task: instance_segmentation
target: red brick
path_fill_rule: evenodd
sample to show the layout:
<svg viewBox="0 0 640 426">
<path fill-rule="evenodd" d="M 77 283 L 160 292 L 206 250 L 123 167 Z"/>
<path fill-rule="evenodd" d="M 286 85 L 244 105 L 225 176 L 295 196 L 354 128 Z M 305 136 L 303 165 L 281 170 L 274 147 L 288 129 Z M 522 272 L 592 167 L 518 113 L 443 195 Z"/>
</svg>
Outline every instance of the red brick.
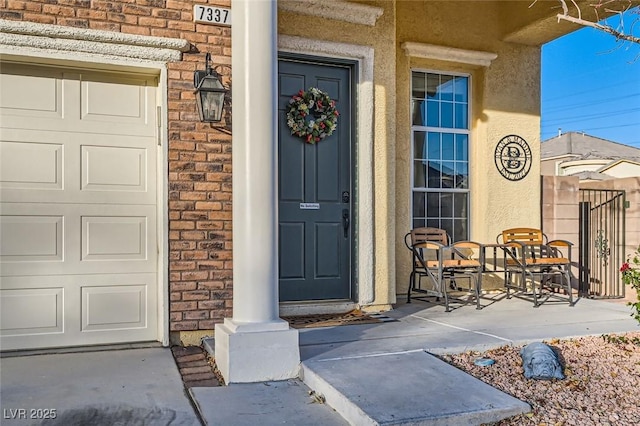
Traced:
<svg viewBox="0 0 640 426">
<path fill-rule="evenodd" d="M 184 312 L 184 319 L 189 320 L 207 320 L 210 318 L 209 311 L 204 310 L 206 311 L 190 311 Z"/>
<path fill-rule="evenodd" d="M 186 260 L 202 260 L 209 259 L 210 257 L 206 251 L 186 251 L 181 254 L 181 259 Z"/>
<path fill-rule="evenodd" d="M 223 289 L 224 287 L 224 283 L 220 281 L 201 281 L 197 283 L 197 288 L 199 289 L 214 290 Z"/>
<path fill-rule="evenodd" d="M 183 300 L 187 301 L 202 300 L 208 300 L 210 296 L 210 292 L 207 290 L 196 290 L 192 291 L 186 291 L 182 292 Z"/>
<path fill-rule="evenodd" d="M 167 26 L 167 20 L 165 19 L 142 16 L 138 18 L 138 23 L 140 26 L 151 27 L 163 28 Z M 149 13 L 150 15 L 150 11 L 149 9 Z"/>
<path fill-rule="evenodd" d="M 216 323 L 220 323 L 222 321 L 210 320 L 204 320 L 199 322 L 198 326 L 200 330 L 205 330 L 214 329 Z M 221 318 L 229 317 L 231 316 L 229 311 Z"/>
<path fill-rule="evenodd" d="M 213 373 L 211 367 L 209 373 L 203 373 L 193 374 L 183 375 L 183 381 L 188 382 L 198 381 L 203 380 L 211 380 L 215 379 L 215 375 Z"/>
<path fill-rule="evenodd" d="M 213 379 L 195 380 L 186 380 L 184 381 L 184 385 L 189 388 L 192 387 L 216 387 L 221 386 L 219 380 L 218 382 L 217 378 L 211 378 Z"/>
<path fill-rule="evenodd" d="M 197 302 L 193 301 L 190 301 L 186 302 L 174 302 L 170 304 L 171 310 L 175 312 L 178 311 L 183 311 L 194 310 L 198 309 L 198 307 Z"/>
<path fill-rule="evenodd" d="M 186 240 L 203 240 L 207 237 L 205 232 L 197 231 L 184 231 L 182 232 L 181 233 L 181 237 Z"/>
<path fill-rule="evenodd" d="M 141 27 L 130 25 L 122 25 L 121 27 L 121 31 L 125 33 L 140 35 L 150 35 L 150 30 L 149 28 Z"/>
<path fill-rule="evenodd" d="M 170 285 L 170 290 L 174 292 L 181 292 L 185 291 L 196 290 L 197 288 L 197 283 L 192 281 L 190 282 L 180 281 L 182 282 L 172 282 Z"/>
<path fill-rule="evenodd" d="M 170 269 L 175 271 L 180 270 L 190 270 L 195 269 L 197 263 L 193 262 L 179 261 L 172 261 L 174 262 L 170 262 Z"/>
<path fill-rule="evenodd" d="M 185 331 L 198 330 L 198 322 L 196 321 L 175 321 L 171 323 L 170 324 L 170 331 Z"/>
<path fill-rule="evenodd" d="M 207 279 L 209 275 L 207 271 L 190 271 L 186 272 L 183 272 L 181 276 L 182 280 L 200 280 Z"/>
</svg>

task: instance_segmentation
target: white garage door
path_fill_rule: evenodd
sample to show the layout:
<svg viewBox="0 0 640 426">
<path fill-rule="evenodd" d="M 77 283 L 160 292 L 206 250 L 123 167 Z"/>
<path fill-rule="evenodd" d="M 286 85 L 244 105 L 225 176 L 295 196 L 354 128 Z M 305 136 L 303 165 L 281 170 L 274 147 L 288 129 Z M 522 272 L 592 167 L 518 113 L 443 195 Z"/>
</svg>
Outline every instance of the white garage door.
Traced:
<svg viewBox="0 0 640 426">
<path fill-rule="evenodd" d="M 157 155 L 156 102 L 157 81 L 150 76 L 95 72 L 5 63 L 0 68 L 0 320 L 2 350 L 38 348 L 158 340 L 157 281 L 156 168 Z"/>
</svg>

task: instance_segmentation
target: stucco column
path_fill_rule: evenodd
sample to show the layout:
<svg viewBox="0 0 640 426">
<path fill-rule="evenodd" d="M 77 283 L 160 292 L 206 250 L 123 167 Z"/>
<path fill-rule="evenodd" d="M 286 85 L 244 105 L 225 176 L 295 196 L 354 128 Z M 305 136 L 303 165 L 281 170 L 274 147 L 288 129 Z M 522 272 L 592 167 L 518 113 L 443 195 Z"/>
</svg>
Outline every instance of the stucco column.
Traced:
<svg viewBox="0 0 640 426">
<path fill-rule="evenodd" d="M 278 282 L 277 147 L 277 2 L 273 0 L 232 0 L 232 8 L 233 166 L 233 317 L 215 327 L 215 354 L 216 362 L 227 383 L 252 382 L 287 379 L 298 376 L 299 363 L 298 330 L 290 329 L 287 322 L 280 319 L 278 313 Z"/>
</svg>

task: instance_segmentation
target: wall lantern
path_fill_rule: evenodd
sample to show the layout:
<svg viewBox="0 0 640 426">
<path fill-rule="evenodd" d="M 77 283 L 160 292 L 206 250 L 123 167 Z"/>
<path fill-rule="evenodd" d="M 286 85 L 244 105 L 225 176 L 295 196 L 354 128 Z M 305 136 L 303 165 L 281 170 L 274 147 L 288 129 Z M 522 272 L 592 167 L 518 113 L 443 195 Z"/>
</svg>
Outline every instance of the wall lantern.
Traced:
<svg viewBox="0 0 640 426">
<path fill-rule="evenodd" d="M 194 82 L 197 106 L 200 119 L 203 122 L 220 122 L 222 118 L 225 95 L 227 90 L 220 81 L 220 76 L 215 70 L 211 68 L 210 62 L 211 58 L 210 53 L 206 53 L 206 71 L 194 71 Z"/>
</svg>

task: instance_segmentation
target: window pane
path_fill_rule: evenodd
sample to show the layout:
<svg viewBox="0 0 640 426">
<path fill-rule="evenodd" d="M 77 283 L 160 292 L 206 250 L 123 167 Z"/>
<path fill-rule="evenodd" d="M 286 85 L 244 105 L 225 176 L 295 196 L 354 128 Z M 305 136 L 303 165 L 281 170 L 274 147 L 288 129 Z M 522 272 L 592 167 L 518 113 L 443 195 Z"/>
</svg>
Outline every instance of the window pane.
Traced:
<svg viewBox="0 0 640 426">
<path fill-rule="evenodd" d="M 426 171 L 425 162 L 420 160 L 414 160 L 414 187 L 418 188 L 422 188 L 426 186 Z"/>
<path fill-rule="evenodd" d="M 468 194 L 464 193 L 454 193 L 454 217 L 459 218 L 467 218 L 468 212 L 467 199 L 468 201 Z"/>
<path fill-rule="evenodd" d="M 453 236 L 454 242 L 467 240 L 469 239 L 468 224 L 468 219 L 456 219 L 452 222 L 454 222 L 454 231 Z"/>
<path fill-rule="evenodd" d="M 427 193 L 427 218 L 437 218 L 440 216 L 439 193 Z"/>
<path fill-rule="evenodd" d="M 412 103 L 412 124 L 414 125 L 421 126 L 425 124 L 424 115 L 425 101 L 413 100 Z"/>
<path fill-rule="evenodd" d="M 468 170 L 468 164 L 465 162 L 456 162 L 456 174 L 455 187 L 461 189 L 468 189 L 468 181 L 469 177 Z"/>
<path fill-rule="evenodd" d="M 413 223 L 413 227 L 415 228 L 424 227 L 425 225 L 425 220 L 423 219 L 414 219 Z"/>
<path fill-rule="evenodd" d="M 447 75 L 440 75 L 441 83 L 439 88 L 440 94 L 440 99 L 446 101 L 453 101 L 454 87 L 454 77 Z"/>
<path fill-rule="evenodd" d="M 425 217 L 426 210 L 425 209 L 426 194 L 423 192 L 414 192 L 413 197 L 413 217 Z"/>
<path fill-rule="evenodd" d="M 427 99 L 438 99 L 438 87 L 440 84 L 440 76 L 437 74 L 427 74 Z"/>
<path fill-rule="evenodd" d="M 462 129 L 468 129 L 468 121 L 467 112 L 468 108 L 467 104 L 455 104 L 455 128 Z"/>
<path fill-rule="evenodd" d="M 453 116 L 454 109 L 453 106 L 455 104 L 448 102 L 441 102 L 441 127 L 448 128 L 453 128 L 454 117 Z"/>
<path fill-rule="evenodd" d="M 440 133 L 430 132 L 428 134 L 428 154 L 427 159 L 433 159 L 438 160 L 441 158 L 440 135 Z"/>
<path fill-rule="evenodd" d="M 455 184 L 454 180 L 455 170 L 455 164 L 452 162 L 443 162 L 441 172 L 442 170 L 442 183 L 441 187 L 446 188 L 453 188 Z"/>
<path fill-rule="evenodd" d="M 426 139 L 425 141 L 426 132 L 416 131 L 414 134 L 414 159 L 426 159 L 425 154 L 426 156 Z"/>
<path fill-rule="evenodd" d="M 463 102 L 468 103 L 468 77 L 455 77 L 454 84 L 454 100 L 458 102 Z"/>
<path fill-rule="evenodd" d="M 449 218 L 453 217 L 453 193 L 441 193 L 440 200 L 440 216 L 443 218 Z"/>
<path fill-rule="evenodd" d="M 416 72 L 412 72 L 412 96 L 415 98 L 420 98 L 425 99 L 425 77 L 424 73 Z"/>
<path fill-rule="evenodd" d="M 440 162 L 434 161 L 428 161 L 428 188 L 441 188 L 441 166 Z"/>
<path fill-rule="evenodd" d="M 426 120 L 427 126 L 435 127 L 439 127 L 440 118 L 439 107 L 439 102 L 435 101 L 427 101 L 427 113 Z"/>
<path fill-rule="evenodd" d="M 451 219 L 446 219 L 442 218 L 440 222 L 440 227 L 445 230 L 446 230 L 448 235 L 451 237 L 454 235 L 453 232 L 453 220 Z"/>
<path fill-rule="evenodd" d="M 450 133 L 442 133 L 442 160 L 454 160 L 454 135 Z"/>
<path fill-rule="evenodd" d="M 439 219 L 427 219 L 426 224 L 429 227 L 440 228 L 440 223 Z"/>
<path fill-rule="evenodd" d="M 456 148 L 456 152 L 455 159 L 459 161 L 468 161 L 468 136 L 461 134 L 455 134 Z"/>
</svg>

